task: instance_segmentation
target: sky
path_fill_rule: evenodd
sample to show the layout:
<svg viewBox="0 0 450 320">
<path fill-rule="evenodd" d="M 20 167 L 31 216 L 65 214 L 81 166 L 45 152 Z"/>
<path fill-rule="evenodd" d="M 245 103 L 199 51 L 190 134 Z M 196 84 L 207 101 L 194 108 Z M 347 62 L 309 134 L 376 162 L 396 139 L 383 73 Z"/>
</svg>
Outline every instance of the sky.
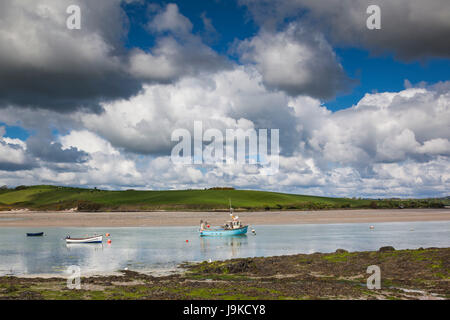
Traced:
<svg viewBox="0 0 450 320">
<path fill-rule="evenodd" d="M 376 1 L 358 0 L 212 0 L 208 1 L 80 0 L 3 0 L 0 5 L 0 184 L 9 186 L 43 184 L 120 189 L 180 189 L 222 186 L 315 195 L 355 197 L 440 197 L 450 195 L 450 6 L 447 0 L 380 0 Z M 260 168 L 245 164 L 180 164 L 173 161 L 171 153 L 176 143 L 171 138 L 176 129 L 184 128 L 193 134 L 194 122 L 201 122 L 204 129 L 279 130 L 279 170 L 269 176 Z M 374 4 L 380 7 L 380 29 L 369 29 L 367 7 Z M 72 13 L 65 11 L 71 4 L 80 7 L 80 29 L 69 29 L 66 22 Z"/>
</svg>

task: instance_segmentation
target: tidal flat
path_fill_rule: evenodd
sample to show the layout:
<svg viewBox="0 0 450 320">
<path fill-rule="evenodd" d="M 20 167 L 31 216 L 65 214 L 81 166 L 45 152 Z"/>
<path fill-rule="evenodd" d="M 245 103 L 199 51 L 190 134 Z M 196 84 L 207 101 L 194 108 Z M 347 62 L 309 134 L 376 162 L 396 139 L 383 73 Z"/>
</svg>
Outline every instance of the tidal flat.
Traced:
<svg viewBox="0 0 450 320">
<path fill-rule="evenodd" d="M 180 273 L 158 277 L 133 271 L 122 270 L 119 275 L 81 277 L 81 289 L 68 289 L 66 278 L 24 278 L 12 276 L 0 276 L 0 299 L 75 300 L 146 299 L 159 300 L 172 299 L 185 300 L 204 299 L 235 300 L 244 299 L 249 300 L 284 299 L 293 300 L 316 299 L 450 299 L 450 248 L 422 248 L 411 250 L 396 250 L 391 247 L 384 247 L 376 251 L 349 252 L 340 248 L 333 253 L 322 253 L 302 254 L 268 257 L 244 258 L 220 261 L 182 264 Z M 381 272 L 381 289 L 370 289 L 366 286 L 369 275 L 366 271 L 369 265 L 377 265 Z"/>
</svg>

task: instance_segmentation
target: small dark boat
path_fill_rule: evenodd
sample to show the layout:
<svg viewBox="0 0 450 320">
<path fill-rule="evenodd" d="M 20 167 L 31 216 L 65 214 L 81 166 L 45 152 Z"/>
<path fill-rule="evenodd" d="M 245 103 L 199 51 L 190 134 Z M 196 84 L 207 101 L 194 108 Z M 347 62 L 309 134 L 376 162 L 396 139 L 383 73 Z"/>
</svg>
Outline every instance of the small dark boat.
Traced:
<svg viewBox="0 0 450 320">
<path fill-rule="evenodd" d="M 29 237 L 34 236 L 43 236 L 44 234 L 44 232 L 39 232 L 37 233 L 27 233 L 27 236 L 31 236 Z"/>
</svg>

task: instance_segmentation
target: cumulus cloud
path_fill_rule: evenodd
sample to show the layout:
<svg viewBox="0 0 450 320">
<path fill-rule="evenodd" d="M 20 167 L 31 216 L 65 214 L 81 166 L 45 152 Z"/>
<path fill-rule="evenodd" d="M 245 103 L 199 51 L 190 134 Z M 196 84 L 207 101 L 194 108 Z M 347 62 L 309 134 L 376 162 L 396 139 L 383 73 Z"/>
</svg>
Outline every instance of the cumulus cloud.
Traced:
<svg viewBox="0 0 450 320">
<path fill-rule="evenodd" d="M 121 64 L 124 58 L 121 53 L 121 38 L 125 31 L 123 14 L 119 0 L 107 1 L 31 0 L 7 1 L 0 3 L 0 106 L 17 105 L 44 108 L 67 112 L 81 107 L 100 112 L 98 102 L 105 100 L 110 100 L 135 94 L 140 88 L 140 83 L 123 70 Z M 80 6 L 82 14 L 81 30 L 70 30 L 66 27 L 67 7 L 74 4 Z"/>
<path fill-rule="evenodd" d="M 176 34 L 182 35 L 186 35 L 190 33 L 193 27 L 193 26 L 189 19 L 184 16 L 180 13 L 177 4 L 171 3 L 166 5 L 165 9 L 158 13 L 148 24 L 148 28 L 153 31 L 162 32 L 169 31 Z"/>
<path fill-rule="evenodd" d="M 264 83 L 270 88 L 282 90 L 293 96 L 301 94 L 324 99 L 332 98 L 338 92 L 348 88 L 349 80 L 346 76 L 342 67 L 337 60 L 333 50 L 321 34 L 304 28 L 292 22 L 284 31 L 275 33 L 264 31 L 252 38 L 241 42 L 238 47 L 242 61 L 255 64 L 257 68 L 262 75 Z"/>
<path fill-rule="evenodd" d="M 0 138 L 0 179 L 3 184 L 11 185 L 26 184 L 36 184 L 40 183 L 64 185 L 95 186 L 105 188 L 119 188 L 123 186 L 130 187 L 137 185 L 143 186 L 148 184 L 143 178 L 142 173 L 138 171 L 135 158 L 122 154 L 110 145 L 110 143 L 90 132 L 82 131 L 72 131 L 71 133 L 60 137 L 59 141 L 51 141 L 40 154 L 34 154 L 36 150 L 32 150 L 39 141 L 23 141 L 18 139 Z M 56 155 L 51 155 L 49 151 L 54 151 Z"/>
<path fill-rule="evenodd" d="M 86 161 L 88 157 L 88 154 L 73 147 L 65 148 L 62 147 L 61 143 L 52 141 L 49 139 L 33 136 L 28 139 L 26 143 L 27 145 L 27 151 L 33 156 L 41 160 L 49 162 L 64 163 L 81 163 Z"/>
<path fill-rule="evenodd" d="M 145 51 L 141 49 L 133 49 L 130 55 L 129 66 L 129 73 L 139 79 L 149 82 L 169 83 L 184 76 L 190 76 L 206 72 L 210 73 L 230 67 L 231 63 L 202 42 L 201 37 L 191 33 L 192 29 L 192 23 L 184 16 L 180 13 L 177 4 L 168 4 L 166 7 L 158 9 L 149 22 L 147 26 L 150 32 L 157 36 L 156 45 L 149 51 Z"/>
<path fill-rule="evenodd" d="M 13 139 L 3 136 L 5 133 L 5 128 L 0 126 L 0 170 L 9 171 L 27 170 L 36 166 L 28 156 L 26 150 L 26 144 L 19 139 Z"/>
<path fill-rule="evenodd" d="M 319 28 L 326 32 L 337 45 L 344 45 L 361 46 L 377 53 L 386 52 L 393 52 L 400 58 L 406 60 L 419 59 L 429 57 L 450 57 L 450 45 L 447 39 L 450 38 L 450 7 L 447 0 L 433 0 L 429 1 L 415 0 L 379 1 L 375 3 L 368 0 L 339 0 L 327 1 L 305 0 L 240 0 L 241 4 L 248 7 L 254 19 L 263 27 L 269 29 L 275 29 L 286 20 L 296 19 Z M 366 12 L 367 7 L 373 4 L 379 5 L 381 10 L 381 30 L 369 30 L 366 26 L 366 21 L 369 16 Z"/>
<path fill-rule="evenodd" d="M 231 71 L 225 71 L 206 77 L 188 77 L 175 84 L 146 86 L 141 94 L 131 99 L 104 105 L 105 112 L 99 115 L 80 113 L 76 116 L 84 129 L 72 131 L 60 137 L 59 141 L 64 149 L 73 148 L 88 153 L 91 158 L 83 164 L 85 173 L 76 175 L 75 181 L 81 184 L 95 185 L 95 179 L 117 187 L 154 188 L 200 188 L 215 185 L 230 185 L 242 188 L 253 188 L 324 195 L 355 196 L 399 196 L 444 195 L 450 184 L 448 173 L 450 133 L 448 127 L 450 116 L 450 93 L 447 82 L 419 88 L 411 87 L 401 91 L 367 94 L 353 107 L 335 112 L 328 111 L 318 99 L 302 96 L 294 98 L 265 88 L 261 75 L 253 67 L 237 67 Z M 223 132 L 226 128 L 280 128 L 281 137 L 280 171 L 274 176 L 264 176 L 250 166 L 220 164 L 205 166 L 185 166 L 172 163 L 169 155 L 173 144 L 170 140 L 172 131 L 183 127 L 193 132 L 193 121 L 203 121 L 204 130 L 215 127 Z M 118 177 L 108 178 L 105 174 L 111 172 L 115 166 L 119 166 Z"/>
<path fill-rule="evenodd" d="M 135 49 L 130 53 L 129 62 L 129 72 L 134 78 L 151 83 L 170 83 L 183 77 L 202 73 L 215 72 L 219 70 L 229 68 L 230 64 L 226 59 L 220 56 L 210 48 L 202 43 L 200 38 L 196 36 L 189 37 L 182 40 L 173 38 L 169 36 L 158 39 L 155 47 L 149 52 L 139 49 Z"/>
<path fill-rule="evenodd" d="M 116 147 L 122 148 L 128 151 L 144 154 L 169 154 L 173 143 L 170 139 L 173 131 L 178 128 L 184 128 L 192 130 L 194 121 L 202 121 L 204 129 L 215 128 L 222 130 L 229 128 L 287 128 L 280 133 L 280 139 L 285 147 L 282 151 L 288 153 L 292 151 L 290 143 L 295 137 L 295 122 L 293 118 L 292 109 L 287 106 L 288 97 L 282 93 L 267 91 L 262 83 L 261 77 L 253 68 L 237 67 L 232 70 L 219 72 L 201 77 L 186 77 L 175 84 L 167 85 L 147 85 L 141 94 L 131 99 L 103 105 L 105 112 L 101 114 L 79 114 L 80 120 L 86 128 L 104 137 Z M 115 130 L 111 130 L 110 123 L 115 123 Z"/>
<path fill-rule="evenodd" d="M 127 49 L 124 45 L 124 38 L 127 32 L 128 19 L 121 6 L 121 0 L 106 0 L 96 1 L 78 0 L 74 1 L 64 0 L 7 0 L 0 3 L 0 107 L 17 106 L 48 109 L 60 112 L 72 112 L 83 108 L 88 111 L 101 112 L 100 103 L 133 96 L 139 92 L 145 82 L 159 82 L 166 83 L 178 80 L 182 76 L 199 72 L 211 72 L 227 66 L 227 60 L 202 43 L 200 38 L 190 33 L 192 25 L 188 19 L 181 14 L 175 4 L 169 4 L 149 22 L 150 31 L 154 32 L 156 46 L 145 52 L 138 48 Z M 68 17 L 66 10 L 69 5 L 78 5 L 81 9 L 81 29 L 68 29 L 65 22 Z"/>
<path fill-rule="evenodd" d="M 437 155 L 446 156 L 448 152 L 446 143 L 450 137 L 448 122 L 450 118 L 450 97 L 449 92 L 438 92 L 434 86 L 426 88 L 411 88 L 398 92 L 391 92 L 368 94 L 354 107 L 330 114 L 320 125 L 320 129 L 315 129 L 314 133 L 307 141 L 311 148 L 323 156 L 324 160 L 358 167 L 372 168 L 374 163 L 390 163 L 411 160 L 419 162 L 425 162 Z"/>
</svg>

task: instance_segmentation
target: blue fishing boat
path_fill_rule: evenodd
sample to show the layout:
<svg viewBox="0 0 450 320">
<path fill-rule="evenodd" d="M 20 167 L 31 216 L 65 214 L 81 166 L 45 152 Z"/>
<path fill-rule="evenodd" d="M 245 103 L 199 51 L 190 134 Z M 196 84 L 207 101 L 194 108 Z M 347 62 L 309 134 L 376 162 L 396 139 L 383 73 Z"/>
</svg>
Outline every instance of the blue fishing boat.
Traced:
<svg viewBox="0 0 450 320">
<path fill-rule="evenodd" d="M 209 228 L 204 230 L 200 230 L 200 236 L 228 236 L 245 235 L 247 232 L 248 226 L 244 226 L 239 228 L 234 229 L 216 228 Z"/>
<path fill-rule="evenodd" d="M 32 236 L 43 236 L 44 234 L 44 232 L 39 232 L 35 233 L 27 233 L 27 236 L 31 237 Z"/>
<path fill-rule="evenodd" d="M 244 235 L 247 233 L 248 225 L 244 225 L 239 221 L 239 217 L 233 214 L 233 210 L 231 206 L 231 199 L 230 201 L 230 213 L 231 221 L 229 221 L 224 225 L 220 227 L 210 228 L 209 224 L 205 221 L 200 221 L 200 236 L 229 236 Z"/>
</svg>

